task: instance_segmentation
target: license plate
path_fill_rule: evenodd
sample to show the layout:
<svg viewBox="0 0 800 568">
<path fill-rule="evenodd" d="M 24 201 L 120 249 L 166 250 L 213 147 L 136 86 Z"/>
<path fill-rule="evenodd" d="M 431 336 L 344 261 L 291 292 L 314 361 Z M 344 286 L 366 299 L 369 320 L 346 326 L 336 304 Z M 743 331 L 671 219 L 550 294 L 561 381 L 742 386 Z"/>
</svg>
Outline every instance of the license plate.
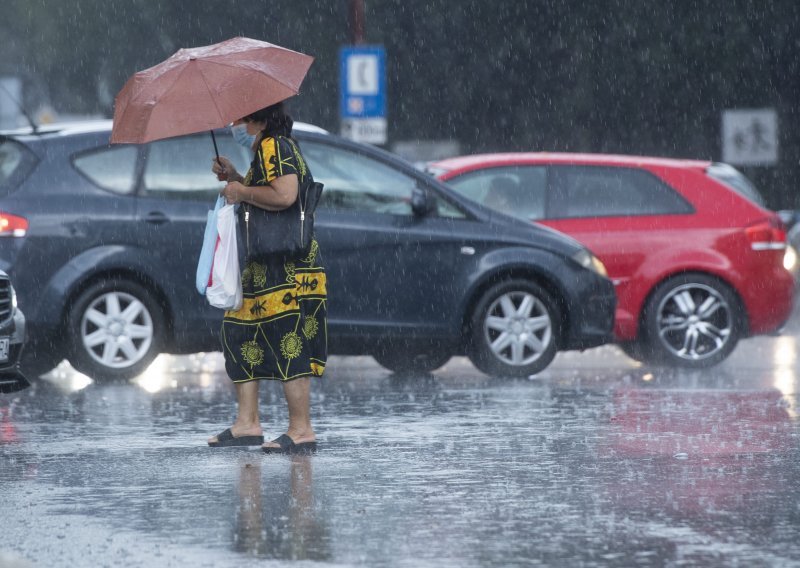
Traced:
<svg viewBox="0 0 800 568">
<path fill-rule="evenodd" d="M 10 340 L 7 336 L 3 338 L 0 338 L 0 362 L 7 362 L 9 357 L 9 352 Z"/>
</svg>

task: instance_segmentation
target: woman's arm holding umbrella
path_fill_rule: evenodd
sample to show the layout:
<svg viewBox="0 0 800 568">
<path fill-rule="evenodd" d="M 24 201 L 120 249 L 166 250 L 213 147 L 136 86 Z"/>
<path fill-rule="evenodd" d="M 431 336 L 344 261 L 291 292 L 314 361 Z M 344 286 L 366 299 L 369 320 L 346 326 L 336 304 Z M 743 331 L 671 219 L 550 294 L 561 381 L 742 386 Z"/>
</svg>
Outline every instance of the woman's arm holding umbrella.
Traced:
<svg viewBox="0 0 800 568">
<path fill-rule="evenodd" d="M 236 169 L 233 163 L 226 156 L 218 156 L 212 159 L 212 171 L 217 177 L 218 181 L 222 181 L 235 182 L 233 181 L 243 182 L 244 178 Z"/>
<path fill-rule="evenodd" d="M 237 171 L 234 165 L 227 157 L 213 158 L 212 170 L 220 181 L 229 181 L 221 193 L 229 204 L 244 202 L 272 211 L 282 210 L 292 205 L 297 198 L 298 190 L 298 178 L 296 174 L 288 174 L 273 179 L 268 185 L 249 186 L 243 185 L 244 179 Z"/>
</svg>

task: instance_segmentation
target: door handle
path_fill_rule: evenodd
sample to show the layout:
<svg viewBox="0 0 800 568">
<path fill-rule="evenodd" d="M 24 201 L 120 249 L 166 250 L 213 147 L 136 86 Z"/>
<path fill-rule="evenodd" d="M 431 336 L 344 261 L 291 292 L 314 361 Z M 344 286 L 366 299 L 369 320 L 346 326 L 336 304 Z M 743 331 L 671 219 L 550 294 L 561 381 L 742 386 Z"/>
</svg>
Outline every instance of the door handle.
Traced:
<svg viewBox="0 0 800 568">
<path fill-rule="evenodd" d="M 159 211 L 153 211 L 145 215 L 143 219 L 145 222 L 158 225 L 166 223 L 170 221 L 169 217 L 163 213 Z"/>
</svg>

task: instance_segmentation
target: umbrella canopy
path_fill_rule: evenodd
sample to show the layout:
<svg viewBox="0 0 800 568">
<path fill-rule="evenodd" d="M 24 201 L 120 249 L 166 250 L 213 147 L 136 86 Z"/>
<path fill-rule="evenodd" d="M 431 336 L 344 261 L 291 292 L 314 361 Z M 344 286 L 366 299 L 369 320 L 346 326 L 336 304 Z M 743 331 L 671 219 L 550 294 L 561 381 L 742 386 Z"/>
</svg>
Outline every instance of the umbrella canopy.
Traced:
<svg viewBox="0 0 800 568">
<path fill-rule="evenodd" d="M 220 128 L 244 116 L 298 94 L 300 86 L 313 60 L 310 56 L 265 42 L 242 37 L 238 37 L 213 45 L 180 50 L 162 63 L 137 73 L 129 79 L 116 98 L 111 143 L 144 143 L 154 140 Z"/>
</svg>

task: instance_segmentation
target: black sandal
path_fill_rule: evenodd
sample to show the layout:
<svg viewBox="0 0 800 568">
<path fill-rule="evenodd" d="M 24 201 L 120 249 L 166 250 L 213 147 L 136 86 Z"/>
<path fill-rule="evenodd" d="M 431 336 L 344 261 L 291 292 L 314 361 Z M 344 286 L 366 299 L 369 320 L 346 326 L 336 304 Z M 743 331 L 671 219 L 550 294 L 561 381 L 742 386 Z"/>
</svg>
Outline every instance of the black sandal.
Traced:
<svg viewBox="0 0 800 568">
<path fill-rule="evenodd" d="M 316 452 L 317 448 L 316 441 L 308 442 L 297 444 L 286 434 L 283 434 L 278 438 L 272 441 L 281 447 L 261 447 L 265 454 L 281 454 L 304 455 L 308 455 Z"/>
<path fill-rule="evenodd" d="M 264 436 L 248 436 L 234 437 L 230 428 L 228 428 L 216 436 L 217 440 L 216 442 L 208 442 L 208 445 L 212 447 L 229 447 L 252 446 L 259 446 L 263 444 L 264 440 Z"/>
</svg>

